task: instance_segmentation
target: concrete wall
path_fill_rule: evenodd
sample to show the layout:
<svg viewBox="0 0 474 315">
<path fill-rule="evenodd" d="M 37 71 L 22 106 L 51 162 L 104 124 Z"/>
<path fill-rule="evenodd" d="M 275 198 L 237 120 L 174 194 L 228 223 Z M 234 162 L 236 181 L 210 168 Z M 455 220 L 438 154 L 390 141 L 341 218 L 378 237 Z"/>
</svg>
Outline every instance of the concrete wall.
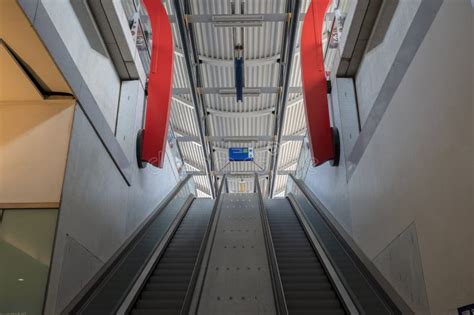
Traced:
<svg viewBox="0 0 474 315">
<path fill-rule="evenodd" d="M 472 227 L 474 220 L 473 184 L 474 180 L 473 81 L 473 21 L 474 13 L 469 0 L 445 0 L 441 6 L 411 63 L 406 65 L 406 70 L 375 130 L 350 176 L 346 174 L 344 160 L 337 169 L 326 165 L 308 170 L 305 181 L 324 203 L 361 248 L 418 314 L 456 314 L 456 308 L 474 302 L 474 233 Z M 389 53 L 386 60 L 367 58 L 364 65 L 375 77 L 358 77 L 359 85 L 367 84 L 370 94 L 359 96 L 359 107 L 373 102 L 372 83 L 375 79 L 384 81 L 377 71 L 382 63 L 388 63 L 389 68 L 392 58 Z M 341 124 L 340 111 L 334 103 L 334 124 Z M 380 69 L 382 76 L 387 66 L 385 64 Z M 411 15 L 412 11 L 404 13 L 404 18 Z M 399 1 L 401 6 L 410 4 Z"/>
<path fill-rule="evenodd" d="M 422 0 L 400 0 L 394 14 L 392 21 L 387 30 L 383 42 L 373 49 L 367 52 L 363 58 L 355 80 L 356 87 L 359 104 L 359 110 L 361 125 L 365 123 L 384 82 L 406 35 Z"/>
<path fill-rule="evenodd" d="M 68 51 L 84 80 L 91 92 L 111 129 L 115 130 L 120 90 L 120 80 L 110 57 L 104 55 L 93 49 L 74 9 L 71 1 L 67 0 L 40 0 L 47 13 L 55 26 Z"/>
<path fill-rule="evenodd" d="M 79 106 L 76 109 L 66 173 L 59 216 L 59 221 L 54 251 L 45 314 L 54 314 L 60 312 L 148 215 L 176 184 L 179 180 L 174 161 L 168 150 L 163 169 L 158 169 L 151 166 L 140 170 L 136 165 L 135 148 L 130 139 L 135 139 L 138 130 L 142 125 L 144 91 L 139 81 L 125 82 L 121 98 L 135 101 L 122 107 L 124 115 L 119 112 L 118 128 L 126 155 L 131 159 L 133 171 L 132 176 L 132 186 L 128 186 L 110 157 L 105 148 Z"/>
</svg>

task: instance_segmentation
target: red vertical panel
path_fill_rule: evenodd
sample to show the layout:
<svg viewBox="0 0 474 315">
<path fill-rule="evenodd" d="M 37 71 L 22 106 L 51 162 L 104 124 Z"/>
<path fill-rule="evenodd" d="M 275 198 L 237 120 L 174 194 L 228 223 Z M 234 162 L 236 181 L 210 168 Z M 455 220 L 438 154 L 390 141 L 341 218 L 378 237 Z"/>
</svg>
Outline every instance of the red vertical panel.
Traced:
<svg viewBox="0 0 474 315">
<path fill-rule="evenodd" d="M 335 155 L 332 136 L 332 131 L 330 125 L 329 111 L 327 95 L 327 87 L 322 46 L 322 30 L 325 14 L 330 0 L 313 0 L 310 5 L 304 19 L 301 40 L 301 64 L 303 84 L 303 88 L 308 132 L 314 165 L 319 165 L 325 162 L 333 159 Z"/>
<path fill-rule="evenodd" d="M 173 64 L 173 54 L 174 47 L 170 22 L 165 9 L 160 0 L 143 0 L 149 15 L 152 29 L 152 49 L 150 69 L 148 84 L 148 95 L 147 99 L 145 127 L 143 137 L 142 160 L 147 162 L 157 167 L 162 167 L 164 159 L 166 147 L 168 127 L 172 88 Z"/>
</svg>

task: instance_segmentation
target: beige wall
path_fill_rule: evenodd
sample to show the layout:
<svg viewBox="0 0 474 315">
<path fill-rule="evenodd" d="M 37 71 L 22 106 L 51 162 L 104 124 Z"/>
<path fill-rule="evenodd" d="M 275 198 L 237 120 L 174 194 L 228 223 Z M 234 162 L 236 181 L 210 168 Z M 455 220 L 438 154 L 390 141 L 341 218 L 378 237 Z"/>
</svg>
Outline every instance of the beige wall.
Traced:
<svg viewBox="0 0 474 315">
<path fill-rule="evenodd" d="M 474 163 L 473 142 L 473 74 L 472 70 L 473 44 L 472 22 L 473 11 L 468 0 L 446 0 L 440 10 L 374 134 L 349 183 L 349 193 L 352 223 L 352 236 L 372 260 L 412 223 L 416 226 L 423 270 L 431 314 L 456 314 L 456 308 L 474 301 L 474 239 L 473 167 Z"/>
<path fill-rule="evenodd" d="M 5 204 L 20 203 L 52 203 L 57 205 L 60 199 L 74 110 L 74 99 L 65 101 L 31 102 L 0 102 L 0 207 Z"/>
</svg>

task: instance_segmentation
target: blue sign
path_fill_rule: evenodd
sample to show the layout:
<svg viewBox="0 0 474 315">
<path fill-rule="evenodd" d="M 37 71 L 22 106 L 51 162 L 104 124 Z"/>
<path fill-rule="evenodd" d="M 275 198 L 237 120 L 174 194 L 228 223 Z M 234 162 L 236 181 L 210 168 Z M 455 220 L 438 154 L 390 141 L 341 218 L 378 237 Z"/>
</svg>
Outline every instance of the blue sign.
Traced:
<svg viewBox="0 0 474 315">
<path fill-rule="evenodd" d="M 229 148 L 229 161 L 253 161 L 254 159 L 253 148 L 245 147 L 232 147 L 234 148 Z"/>
</svg>

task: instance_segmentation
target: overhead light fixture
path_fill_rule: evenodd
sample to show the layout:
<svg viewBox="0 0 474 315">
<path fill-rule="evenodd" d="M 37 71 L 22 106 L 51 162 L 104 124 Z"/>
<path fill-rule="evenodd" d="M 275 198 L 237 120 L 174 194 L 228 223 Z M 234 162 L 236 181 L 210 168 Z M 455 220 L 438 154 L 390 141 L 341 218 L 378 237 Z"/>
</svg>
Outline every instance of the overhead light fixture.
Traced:
<svg viewBox="0 0 474 315">
<path fill-rule="evenodd" d="M 17 279 L 19 282 L 23 282 L 25 280 L 23 278 L 19 278 Z"/>
</svg>

